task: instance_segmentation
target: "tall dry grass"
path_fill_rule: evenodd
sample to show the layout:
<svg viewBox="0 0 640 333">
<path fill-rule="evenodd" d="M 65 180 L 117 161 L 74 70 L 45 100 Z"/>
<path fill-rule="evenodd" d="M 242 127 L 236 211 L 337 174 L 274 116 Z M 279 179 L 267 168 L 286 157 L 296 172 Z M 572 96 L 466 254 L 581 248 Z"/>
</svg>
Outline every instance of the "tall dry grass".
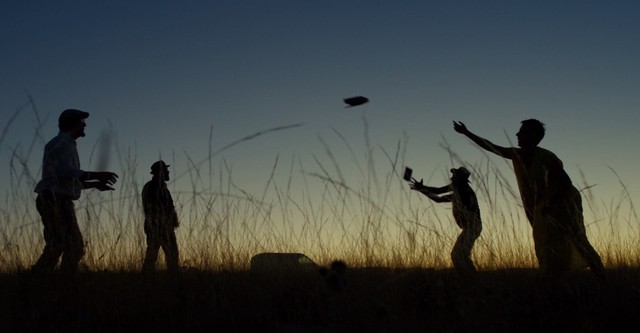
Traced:
<svg viewBox="0 0 640 333">
<path fill-rule="evenodd" d="M 410 190 L 400 176 L 406 164 L 407 135 L 388 145 L 374 143 L 369 136 L 367 120 L 363 120 L 363 142 L 350 142 L 336 129 L 331 135 L 332 145 L 325 137 L 317 139 L 324 150 L 322 155 L 285 160 L 277 155 L 270 163 L 270 173 L 258 190 L 243 188 L 221 153 L 240 144 L 249 146 L 256 137 L 297 126 L 293 125 L 264 130 L 238 139 L 216 151 L 210 146 L 207 156 L 172 156 L 172 165 L 188 165 L 169 183 L 182 226 L 177 230 L 182 266 L 215 271 L 246 269 L 251 256 L 260 252 L 303 252 L 323 265 L 339 257 L 353 266 L 450 268 L 449 252 L 459 231 L 452 219 L 450 206 L 434 203 Z M 86 254 L 82 263 L 89 270 L 139 270 L 145 247 L 140 193 L 147 176 L 138 174 L 139 167 L 148 163 L 139 161 L 134 148 L 116 146 L 119 179 L 117 192 L 85 191 L 75 207 L 86 244 Z M 472 184 L 481 202 L 484 230 L 474 249 L 473 260 L 484 270 L 536 266 L 529 225 L 524 217 L 517 192 L 511 182 L 508 167 L 487 156 L 478 161 L 470 162 L 457 155 L 443 138 L 441 146 L 448 154 L 451 166 L 466 165 L 472 172 Z M 10 187 L 3 192 L 0 202 L 0 271 L 15 271 L 27 268 L 37 259 L 43 246 L 40 218 L 35 209 L 33 188 L 39 177 L 41 150 L 47 139 L 42 137 L 41 130 L 46 124 L 33 103 L 28 103 L 36 118 L 34 137 L 25 153 L 14 147 L 2 147 L 12 152 L 8 162 Z M 594 198 L 583 176 L 584 208 L 591 218 L 586 222 L 605 221 L 587 224 L 590 237 L 608 267 L 638 266 L 638 217 L 624 181 L 620 180 L 621 196 L 609 199 Z M 446 176 L 436 180 L 434 174 L 426 181 L 439 182 L 446 181 Z"/>
</svg>

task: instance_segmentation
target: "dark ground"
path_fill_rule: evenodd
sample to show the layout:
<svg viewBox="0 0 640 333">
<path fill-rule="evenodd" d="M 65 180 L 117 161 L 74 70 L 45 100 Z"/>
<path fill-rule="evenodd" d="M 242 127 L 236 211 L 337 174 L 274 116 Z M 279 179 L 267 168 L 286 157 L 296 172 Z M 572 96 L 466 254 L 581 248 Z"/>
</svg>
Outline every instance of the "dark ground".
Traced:
<svg viewBox="0 0 640 333">
<path fill-rule="evenodd" d="M 640 324 L 640 269 L 608 270 L 609 281 L 603 285 L 587 270 L 558 282 L 546 281 L 536 270 L 518 269 L 480 272 L 475 279 L 459 279 L 454 272 L 447 270 L 409 269 L 400 270 L 378 269 L 347 270 L 344 279 L 332 280 L 332 270 L 324 276 L 316 272 L 264 275 L 258 275 L 248 272 L 213 272 L 187 271 L 173 277 L 161 272 L 149 278 L 135 272 L 82 272 L 71 281 L 55 275 L 46 278 L 20 273 L 0 274 L 0 332 L 127 332 L 141 330 L 145 332 L 545 332 L 610 332 L 637 331 Z"/>
</svg>

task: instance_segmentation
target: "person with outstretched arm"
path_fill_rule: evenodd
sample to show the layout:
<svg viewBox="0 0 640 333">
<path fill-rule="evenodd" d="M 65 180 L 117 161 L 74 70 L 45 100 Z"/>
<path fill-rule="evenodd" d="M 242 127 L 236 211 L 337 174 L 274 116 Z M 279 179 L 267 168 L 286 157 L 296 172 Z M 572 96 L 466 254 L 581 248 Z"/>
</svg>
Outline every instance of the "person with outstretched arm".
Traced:
<svg viewBox="0 0 640 333">
<path fill-rule="evenodd" d="M 454 121 L 453 126 L 455 131 L 466 136 L 482 148 L 497 155 L 511 160 L 526 215 L 532 227 L 536 254 L 540 269 L 553 277 L 558 277 L 570 271 L 589 267 L 593 273 L 601 279 L 606 280 L 605 268 L 599 255 L 590 243 L 587 237 L 584 223 L 581 194 L 575 187 L 564 169 L 562 162 L 554 153 L 538 146 L 545 134 L 545 125 L 537 119 L 528 119 L 521 122 L 521 126 L 517 134 L 518 147 L 501 147 L 471 132 L 464 123 Z"/>
<path fill-rule="evenodd" d="M 451 253 L 451 257 L 454 267 L 459 274 L 465 276 L 469 276 L 477 271 L 471 258 L 472 249 L 482 230 L 482 224 L 480 211 L 476 195 L 469 183 L 470 172 L 464 167 L 450 169 L 452 174 L 451 183 L 442 187 L 433 187 L 424 185 L 421 181 L 419 182 L 412 180 L 410 185 L 411 189 L 420 192 L 435 202 L 442 203 L 448 202 L 452 203 L 452 210 L 455 222 L 462 230 L 457 239 Z"/>
</svg>

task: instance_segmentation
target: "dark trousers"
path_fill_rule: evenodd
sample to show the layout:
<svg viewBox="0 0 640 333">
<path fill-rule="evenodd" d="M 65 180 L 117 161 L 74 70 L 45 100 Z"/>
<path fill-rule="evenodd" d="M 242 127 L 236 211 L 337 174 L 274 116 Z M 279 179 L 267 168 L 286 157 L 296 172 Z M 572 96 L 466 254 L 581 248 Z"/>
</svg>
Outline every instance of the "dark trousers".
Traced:
<svg viewBox="0 0 640 333">
<path fill-rule="evenodd" d="M 71 198 L 48 191 L 44 191 L 36 197 L 36 207 L 41 217 L 44 228 L 44 234 L 45 246 L 41 255 L 33 267 L 33 270 L 37 272 L 52 272 L 55 268 L 61 256 L 62 256 L 60 271 L 66 273 L 73 273 L 77 271 L 78 265 L 84 254 L 84 241 L 78 225 L 73 202 Z"/>
<path fill-rule="evenodd" d="M 143 272 L 150 272 L 154 271 L 160 248 L 162 248 L 165 255 L 167 268 L 168 272 L 177 272 L 179 267 L 179 252 L 175 232 L 173 228 L 164 226 L 160 227 L 156 226 L 155 228 L 145 228 L 147 243 L 145 258 L 143 264 Z"/>
<path fill-rule="evenodd" d="M 483 228 L 480 225 L 464 228 L 458 237 L 452 250 L 451 257 L 454 267 L 458 273 L 463 274 L 475 273 L 476 269 L 471 259 L 471 253 L 475 242 L 480 235 Z"/>
</svg>

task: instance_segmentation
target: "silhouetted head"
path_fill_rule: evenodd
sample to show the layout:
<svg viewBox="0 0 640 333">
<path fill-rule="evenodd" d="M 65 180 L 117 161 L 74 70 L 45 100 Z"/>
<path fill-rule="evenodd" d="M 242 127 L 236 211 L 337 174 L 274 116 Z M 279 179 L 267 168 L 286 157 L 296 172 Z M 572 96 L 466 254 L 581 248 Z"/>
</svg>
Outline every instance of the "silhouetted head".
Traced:
<svg viewBox="0 0 640 333">
<path fill-rule="evenodd" d="M 71 135 L 74 139 L 80 137 L 84 137 L 85 133 L 84 129 L 86 125 L 85 119 L 89 117 L 89 113 L 80 110 L 74 109 L 65 109 L 59 116 L 58 123 L 58 127 L 60 131 L 65 132 Z"/>
<path fill-rule="evenodd" d="M 167 165 L 164 161 L 160 160 L 152 164 L 151 169 L 151 174 L 163 180 L 169 180 L 169 172 L 168 167 L 171 165 Z"/>
<path fill-rule="evenodd" d="M 518 139 L 518 146 L 522 148 L 532 148 L 537 146 L 542 140 L 545 134 L 545 125 L 541 122 L 535 119 L 529 119 L 521 122 L 521 127 L 519 131 L 516 135 Z"/>
<path fill-rule="evenodd" d="M 465 182 L 463 183 L 469 182 L 470 172 L 464 167 L 459 167 L 458 169 L 454 168 L 450 169 L 450 170 L 452 174 L 451 180 L 454 182 Z"/>
<path fill-rule="evenodd" d="M 344 261 L 340 260 L 335 260 L 330 264 L 330 269 L 324 268 L 320 269 L 320 273 L 323 277 L 326 284 L 329 290 L 333 292 L 339 292 L 343 291 L 347 284 L 346 277 L 347 269 L 347 265 Z"/>
<path fill-rule="evenodd" d="M 347 265 L 344 261 L 340 260 L 334 260 L 331 264 L 330 266 L 333 271 L 339 274 L 345 274 L 345 273 L 347 269 Z"/>
</svg>

